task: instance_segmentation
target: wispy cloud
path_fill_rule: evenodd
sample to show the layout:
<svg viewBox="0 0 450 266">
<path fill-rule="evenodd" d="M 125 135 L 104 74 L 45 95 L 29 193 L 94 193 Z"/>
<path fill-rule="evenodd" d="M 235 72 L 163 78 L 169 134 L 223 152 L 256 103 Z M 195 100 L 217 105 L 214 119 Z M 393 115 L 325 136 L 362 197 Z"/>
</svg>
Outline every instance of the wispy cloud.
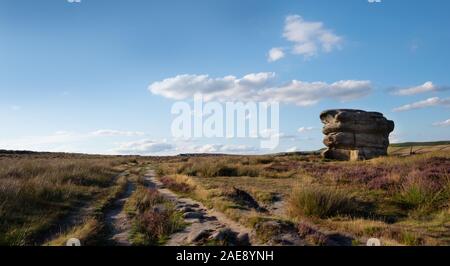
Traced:
<svg viewBox="0 0 450 266">
<path fill-rule="evenodd" d="M 292 104 L 300 106 L 310 106 L 315 104 L 324 99 L 333 99 L 341 101 L 348 101 L 361 98 L 369 94 L 372 89 L 371 82 L 366 80 L 344 80 L 335 82 L 330 84 L 322 81 L 312 82 L 306 82 L 295 80 L 279 85 L 275 85 L 275 73 L 269 72 L 249 74 L 241 78 L 233 76 L 227 76 L 220 78 L 212 78 L 207 75 L 180 75 L 152 83 L 148 88 L 153 94 L 160 95 L 167 98 L 178 100 L 184 99 L 192 97 L 197 93 L 201 93 L 206 101 L 215 100 L 223 102 L 228 101 L 277 101 L 281 103 Z"/>
<path fill-rule="evenodd" d="M 286 150 L 286 152 L 294 152 L 298 151 L 297 147 L 295 146 L 293 147 L 292 147 Z"/>
<path fill-rule="evenodd" d="M 438 97 L 434 97 L 432 98 L 428 98 L 428 99 L 401 106 L 394 109 L 393 111 L 397 112 L 413 110 L 417 109 L 421 109 L 429 107 L 440 106 L 450 107 L 450 98 L 448 98 L 442 99 Z"/>
<path fill-rule="evenodd" d="M 195 146 L 193 149 L 194 152 L 201 153 L 229 153 L 238 154 L 253 153 L 259 151 L 259 149 L 255 147 L 249 145 L 245 145 L 241 144 L 242 145 L 228 144 L 204 144 L 206 145 Z"/>
<path fill-rule="evenodd" d="M 99 130 L 91 132 L 84 132 L 84 133 L 61 130 L 46 135 L 24 136 L 8 139 L 0 139 L 0 146 L 2 149 L 21 150 L 48 151 L 53 151 L 80 152 L 77 148 L 79 144 L 88 143 L 93 140 L 98 140 L 99 138 L 110 137 L 133 137 L 145 135 L 143 132 L 107 130 Z M 69 147 L 65 151 L 63 147 Z"/>
<path fill-rule="evenodd" d="M 334 34 L 332 30 L 325 27 L 323 22 L 306 21 L 300 15 L 288 15 L 285 20 L 283 35 L 284 38 L 293 44 L 291 51 L 293 54 L 302 55 L 307 58 L 317 55 L 321 52 L 330 52 L 335 49 L 340 47 L 343 41 L 343 37 Z"/>
<path fill-rule="evenodd" d="M 143 140 L 120 143 L 118 147 L 112 151 L 120 154 L 143 155 L 149 155 L 157 153 L 173 151 L 176 147 L 174 145 L 169 143 L 165 140 L 159 141 L 148 139 Z"/>
<path fill-rule="evenodd" d="M 434 82 L 428 81 L 423 84 L 416 86 L 404 88 L 397 89 L 392 92 L 396 95 L 403 96 L 415 95 L 416 94 L 431 92 L 437 92 L 441 91 L 450 90 L 450 86 L 438 86 L 433 83 Z"/>
<path fill-rule="evenodd" d="M 447 127 L 450 126 L 450 119 L 447 119 L 447 120 L 439 122 L 434 123 L 433 126 L 443 127 Z"/>
<path fill-rule="evenodd" d="M 137 136 L 142 136 L 146 134 L 144 132 L 134 131 L 125 131 L 106 129 L 101 129 L 103 130 L 99 130 L 91 132 L 92 135 L 97 136 L 124 136 L 128 137 Z"/>
<path fill-rule="evenodd" d="M 85 140 L 89 137 L 85 134 L 79 134 L 71 132 L 63 131 L 58 131 L 49 135 L 33 136 L 26 136 L 9 139 L 4 139 L 0 140 L 0 145 L 3 149 L 22 150 L 33 150 L 44 151 L 42 150 L 54 151 L 54 147 L 64 145 L 81 141 Z"/>
<path fill-rule="evenodd" d="M 313 127 L 301 127 L 297 130 L 299 133 L 303 133 L 315 130 L 315 128 Z"/>
</svg>

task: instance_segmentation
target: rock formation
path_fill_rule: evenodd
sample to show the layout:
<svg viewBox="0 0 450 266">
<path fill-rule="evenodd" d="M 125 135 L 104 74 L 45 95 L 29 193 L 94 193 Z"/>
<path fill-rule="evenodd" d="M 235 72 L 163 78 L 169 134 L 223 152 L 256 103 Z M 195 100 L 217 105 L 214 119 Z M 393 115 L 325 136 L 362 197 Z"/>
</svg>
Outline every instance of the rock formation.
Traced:
<svg viewBox="0 0 450 266">
<path fill-rule="evenodd" d="M 323 143 L 329 148 L 322 153 L 323 158 L 342 160 L 364 160 L 387 155 L 387 149 L 389 145 L 389 135 L 394 129 L 394 122 L 385 118 L 382 113 L 374 112 L 368 112 L 360 110 L 342 109 L 336 110 L 328 110 L 321 113 L 320 118 L 324 125 L 323 132 L 325 135 Z"/>
</svg>

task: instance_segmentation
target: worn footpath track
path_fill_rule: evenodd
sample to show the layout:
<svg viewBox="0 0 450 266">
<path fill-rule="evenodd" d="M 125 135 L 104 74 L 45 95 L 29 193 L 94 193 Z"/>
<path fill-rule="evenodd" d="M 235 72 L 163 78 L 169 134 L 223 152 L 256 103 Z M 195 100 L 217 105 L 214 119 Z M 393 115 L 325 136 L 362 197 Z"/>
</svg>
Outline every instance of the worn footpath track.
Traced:
<svg viewBox="0 0 450 266">
<path fill-rule="evenodd" d="M 166 199 L 170 201 L 174 204 L 176 210 L 182 213 L 186 226 L 184 229 L 169 236 L 166 245 L 168 246 L 201 245 L 211 244 L 216 245 L 226 244 L 237 245 L 251 245 L 253 241 L 253 237 L 252 230 L 228 218 L 221 212 L 206 207 L 200 202 L 187 197 L 183 197 L 166 188 L 157 178 L 154 171 L 150 169 L 146 173 L 144 177 L 146 187 L 155 189 Z M 105 212 L 103 218 L 108 232 L 104 239 L 107 245 L 128 246 L 132 245 L 129 239 L 132 223 L 124 209 L 126 202 L 134 192 L 136 188 L 136 184 L 128 179 L 125 190 L 122 193 Z M 73 226 L 81 224 L 86 217 L 94 210 L 86 202 L 80 209 L 67 217 L 60 225 L 60 232 L 66 231 Z M 51 237 L 48 235 L 47 239 L 53 239 L 58 235 L 54 232 Z"/>
<path fill-rule="evenodd" d="M 105 214 L 105 222 L 108 228 L 110 233 L 108 237 L 107 236 L 107 241 L 114 245 L 123 246 L 130 246 L 131 244 L 128 239 L 129 234 L 131 229 L 131 222 L 128 217 L 124 210 L 124 206 L 129 197 L 131 196 L 135 189 L 135 184 L 129 181 L 127 181 L 126 189 L 119 198 L 115 200 L 112 206 Z"/>
<path fill-rule="evenodd" d="M 169 246 L 194 245 L 204 244 L 208 241 L 216 241 L 210 243 L 223 243 L 225 240 L 228 244 L 243 245 L 251 245 L 252 241 L 251 229 L 247 228 L 240 224 L 227 218 L 223 213 L 205 207 L 202 203 L 190 198 L 181 197 L 165 187 L 157 178 L 153 170 L 148 170 L 144 178 L 149 188 L 157 189 L 162 196 L 174 203 L 176 210 L 182 212 L 184 220 L 188 224 L 182 231 L 172 234 L 166 244 Z"/>
</svg>

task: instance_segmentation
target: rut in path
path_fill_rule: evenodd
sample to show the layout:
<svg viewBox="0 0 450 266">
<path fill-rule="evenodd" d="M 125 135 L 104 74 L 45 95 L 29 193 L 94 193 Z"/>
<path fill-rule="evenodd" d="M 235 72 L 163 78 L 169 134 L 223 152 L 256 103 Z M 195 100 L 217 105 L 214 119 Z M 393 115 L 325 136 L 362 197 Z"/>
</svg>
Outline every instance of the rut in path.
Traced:
<svg viewBox="0 0 450 266">
<path fill-rule="evenodd" d="M 107 238 L 107 241 L 114 245 L 123 246 L 130 246 L 131 244 L 128 239 L 129 233 L 131 229 L 131 223 L 127 216 L 126 212 L 124 210 L 124 206 L 127 200 L 131 195 L 135 189 L 135 185 L 129 181 L 127 183 L 126 189 L 120 197 L 116 199 L 112 206 L 105 214 L 105 221 L 110 233 Z"/>
<path fill-rule="evenodd" d="M 87 218 L 91 217 L 95 211 L 95 206 L 92 206 L 92 201 L 87 200 L 83 200 L 73 210 L 68 213 L 68 215 L 60 220 L 45 233 L 34 241 L 36 245 L 47 245 L 52 241 L 56 239 L 65 233 L 70 231 L 74 227 L 83 225 Z M 116 180 L 122 176 L 127 174 L 124 172 L 114 177 Z"/>
<path fill-rule="evenodd" d="M 149 170 L 144 177 L 148 187 L 157 189 L 161 195 L 174 203 L 176 209 L 182 213 L 185 221 L 188 225 L 184 230 L 171 235 L 166 245 L 170 246 L 193 245 L 203 244 L 205 240 L 221 240 L 231 235 L 235 238 L 236 244 L 247 245 L 251 245 L 251 229 L 247 228 L 240 224 L 227 218 L 223 213 L 205 207 L 202 203 L 189 198 L 181 197 L 170 190 L 164 187 L 162 183 L 157 179 L 153 170 Z"/>
</svg>

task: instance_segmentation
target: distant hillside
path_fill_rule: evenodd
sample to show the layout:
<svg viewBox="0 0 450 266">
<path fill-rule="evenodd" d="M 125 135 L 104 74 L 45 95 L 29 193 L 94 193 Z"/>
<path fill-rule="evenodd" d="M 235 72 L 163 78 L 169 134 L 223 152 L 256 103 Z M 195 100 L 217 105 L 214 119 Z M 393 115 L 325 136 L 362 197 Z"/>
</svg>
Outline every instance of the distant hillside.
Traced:
<svg viewBox="0 0 450 266">
<path fill-rule="evenodd" d="M 4 150 L 0 149 L 0 154 L 16 154 L 20 155 L 27 154 L 39 154 L 39 152 L 30 151 L 22 150 Z M 42 151 L 41 154 L 43 154 Z M 48 154 L 47 152 L 46 154 Z"/>
<path fill-rule="evenodd" d="M 403 147 L 420 146 L 433 146 L 446 145 L 450 145 L 450 141 L 437 141 L 433 142 L 413 142 L 397 143 L 389 145 L 392 147 Z"/>
</svg>

